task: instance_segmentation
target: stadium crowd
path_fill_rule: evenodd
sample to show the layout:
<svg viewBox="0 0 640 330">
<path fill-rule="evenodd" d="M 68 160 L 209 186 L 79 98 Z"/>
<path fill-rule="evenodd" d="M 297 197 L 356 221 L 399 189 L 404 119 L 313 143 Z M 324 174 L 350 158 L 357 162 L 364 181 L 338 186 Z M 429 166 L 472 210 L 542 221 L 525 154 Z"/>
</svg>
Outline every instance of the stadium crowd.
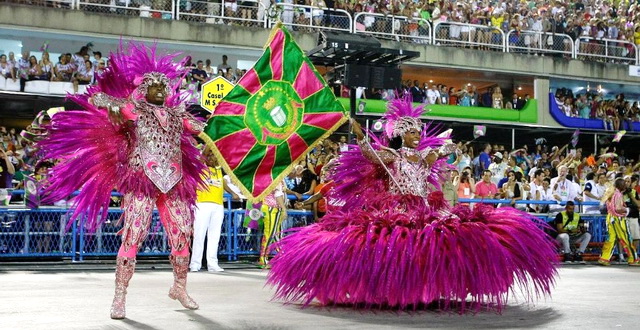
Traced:
<svg viewBox="0 0 640 330">
<path fill-rule="evenodd" d="M 623 150 L 616 150 L 616 145 L 586 154 L 581 148 L 573 149 L 566 145 L 560 147 L 547 145 L 545 139 L 537 139 L 533 145 L 510 150 L 501 145 L 458 141 L 456 152 L 450 155 L 448 162 L 453 168 L 442 188 L 445 198 L 453 204 L 469 202 L 463 199 L 501 199 L 497 207 L 512 206 L 532 213 L 556 215 L 555 224 L 559 224 L 557 239 L 564 247 L 564 260 L 581 261 L 590 238 L 585 227 L 569 229 L 564 228 L 567 216 L 608 214 L 601 200 L 618 181 L 624 180 L 624 202 L 629 211 L 627 221 L 634 224 L 638 222 L 640 160 L 627 158 Z M 328 185 L 325 168 L 349 148 L 347 136 L 337 134 L 324 140 L 304 158 L 284 180 L 286 191 L 292 199 L 287 207 L 312 211 L 317 219 L 322 216 L 332 202 L 323 195 Z M 48 170 L 54 165 L 49 161 L 40 160 L 31 140 L 25 137 L 39 134 L 46 121 L 40 118 L 22 132 L 14 128 L 0 127 L 3 142 L 0 148 L 0 188 L 22 188 L 24 178 L 29 176 L 39 181 L 53 174 Z M 583 245 L 573 254 L 567 246 L 581 237 Z M 111 206 L 119 206 L 119 200 L 115 197 Z M 582 202 L 593 202 L 589 205 L 581 205 Z M 238 189 L 236 195 L 243 198 Z M 233 184 L 226 178 L 228 184 Z"/>
<path fill-rule="evenodd" d="M 259 8 L 268 8 L 273 4 L 291 4 L 306 6 L 295 10 L 283 10 L 282 21 L 309 24 L 312 19 L 317 25 L 326 24 L 338 24 L 334 18 L 327 20 L 324 16 L 337 16 L 331 9 L 339 9 L 353 14 L 364 12 L 405 17 L 425 20 L 433 24 L 444 22 L 455 22 L 486 26 L 506 32 L 510 30 L 547 32 L 554 34 L 567 34 L 575 40 L 580 37 L 604 38 L 616 40 L 625 40 L 640 44 L 640 9 L 636 0 L 517 0 L 513 1 L 501 0 L 360 0 L 353 1 L 341 0 L 225 0 L 199 1 L 179 0 L 178 5 L 182 12 L 203 15 L 221 15 L 223 7 L 225 16 L 240 18 L 262 19 L 266 15 L 274 15 L 263 10 L 257 10 L 259 1 L 263 4 Z M 87 1 L 83 10 L 110 12 L 118 14 L 141 15 L 142 11 L 151 17 L 163 17 L 148 12 L 153 10 L 170 11 L 172 7 L 170 0 L 149 1 L 145 0 L 104 0 L 100 1 Z M 453 36 L 457 38 L 474 32 L 473 41 L 480 41 L 491 38 L 491 31 L 487 36 L 485 32 L 475 34 L 473 29 L 453 29 Z M 8 2 L 36 5 L 62 6 L 71 7 L 68 1 L 45 1 L 9 0 Z M 365 29 L 389 29 L 370 19 L 363 24 Z M 533 37 L 528 42 L 541 44 L 549 41 Z M 93 3 L 115 7 L 107 10 L 94 6 L 89 6 Z M 140 9 L 140 11 L 117 10 L 116 6 Z M 407 29 L 418 29 L 421 24 L 413 24 Z M 313 10 L 312 6 L 324 10 Z"/>
<path fill-rule="evenodd" d="M 615 95 L 615 98 L 606 98 L 602 93 L 595 90 L 574 95 L 571 89 L 561 88 L 555 92 L 556 102 L 559 108 L 566 116 L 587 119 L 598 119 L 603 121 L 605 129 L 615 131 L 623 129 L 624 127 L 623 123 L 627 123 L 626 129 L 633 130 L 633 122 L 640 122 L 640 109 L 637 101 L 627 99 L 623 93 Z"/>
</svg>

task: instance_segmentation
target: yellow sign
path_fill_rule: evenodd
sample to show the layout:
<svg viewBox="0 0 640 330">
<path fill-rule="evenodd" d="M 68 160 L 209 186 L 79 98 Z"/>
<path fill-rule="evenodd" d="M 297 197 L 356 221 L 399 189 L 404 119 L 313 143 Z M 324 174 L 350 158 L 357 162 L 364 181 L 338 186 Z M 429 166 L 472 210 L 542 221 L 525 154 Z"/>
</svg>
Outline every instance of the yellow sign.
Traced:
<svg viewBox="0 0 640 330">
<path fill-rule="evenodd" d="M 214 112 L 215 108 L 225 95 L 231 91 L 234 85 L 222 76 L 218 76 L 202 85 L 200 101 L 201 106 L 205 109 L 211 112 Z"/>
</svg>

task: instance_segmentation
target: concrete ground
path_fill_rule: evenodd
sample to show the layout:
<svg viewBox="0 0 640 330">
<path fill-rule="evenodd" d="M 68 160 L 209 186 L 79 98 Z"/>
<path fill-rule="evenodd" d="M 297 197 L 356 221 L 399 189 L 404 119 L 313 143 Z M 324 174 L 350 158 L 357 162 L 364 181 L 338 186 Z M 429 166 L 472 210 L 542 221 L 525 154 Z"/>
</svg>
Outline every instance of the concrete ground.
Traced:
<svg viewBox="0 0 640 330">
<path fill-rule="evenodd" d="M 272 290 L 264 286 L 266 271 L 230 264 L 224 273 L 215 274 L 204 272 L 190 273 L 188 287 L 192 297 L 201 305 L 198 311 L 189 311 L 182 308 L 179 303 L 168 298 L 167 293 L 172 280 L 169 264 L 141 264 L 129 287 L 126 320 L 110 320 L 109 313 L 114 284 L 113 265 L 70 264 L 55 266 L 0 266 L 0 329 L 271 329 L 388 329 L 411 328 L 480 328 L 615 329 L 638 329 L 640 325 L 640 269 L 623 266 L 562 266 L 552 298 L 540 301 L 533 305 L 522 304 L 522 299 L 512 299 L 502 316 L 490 311 L 464 315 L 426 311 L 409 313 L 384 311 L 358 311 L 348 308 L 329 308 L 311 307 L 303 309 L 296 305 L 285 305 L 271 300 Z"/>
</svg>

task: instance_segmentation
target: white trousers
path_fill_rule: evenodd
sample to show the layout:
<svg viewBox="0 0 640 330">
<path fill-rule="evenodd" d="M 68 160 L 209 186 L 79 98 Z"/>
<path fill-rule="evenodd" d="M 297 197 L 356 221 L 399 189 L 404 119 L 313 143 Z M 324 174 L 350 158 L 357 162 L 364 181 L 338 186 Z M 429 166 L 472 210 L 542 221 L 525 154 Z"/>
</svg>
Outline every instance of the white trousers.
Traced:
<svg viewBox="0 0 640 330">
<path fill-rule="evenodd" d="M 209 268 L 218 264 L 217 256 L 219 243 L 224 216 L 224 209 L 223 205 L 212 203 L 197 203 L 196 208 L 194 224 L 194 230 L 193 245 L 190 266 L 190 270 L 200 270 L 201 266 L 205 237 L 208 236 L 207 247 L 207 264 Z"/>
</svg>

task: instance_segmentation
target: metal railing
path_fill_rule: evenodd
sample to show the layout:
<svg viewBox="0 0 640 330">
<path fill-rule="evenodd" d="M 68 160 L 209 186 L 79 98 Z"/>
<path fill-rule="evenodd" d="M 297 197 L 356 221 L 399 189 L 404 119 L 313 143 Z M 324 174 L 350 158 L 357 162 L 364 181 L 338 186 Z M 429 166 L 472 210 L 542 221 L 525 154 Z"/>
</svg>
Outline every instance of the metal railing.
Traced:
<svg viewBox="0 0 640 330">
<path fill-rule="evenodd" d="M 441 22 L 436 24 L 433 30 L 433 44 L 441 46 L 451 46 L 467 48 L 474 48 L 484 50 L 494 50 L 505 51 L 505 33 L 501 30 L 497 28 L 488 26 L 450 22 Z"/>
<path fill-rule="evenodd" d="M 353 19 L 350 13 L 344 10 L 338 9 L 324 9 L 312 6 L 283 3 L 277 3 L 271 5 L 268 11 L 268 18 L 269 26 L 273 26 L 277 21 L 281 21 L 284 25 L 296 31 L 309 32 L 315 32 L 319 30 L 331 30 L 338 31 L 353 32 Z"/>
<path fill-rule="evenodd" d="M 69 209 L 62 208 L 18 209 L 0 208 L 0 258 L 54 257 L 70 258 L 74 261 L 82 261 L 87 257 L 115 257 L 121 244 L 121 239 L 118 233 L 122 228 L 122 224 L 118 220 L 122 214 L 122 209 L 111 208 L 108 213 L 108 220 L 94 232 L 86 232 L 83 221 L 76 221 L 66 230 Z M 230 260 L 236 260 L 239 255 L 259 255 L 262 230 L 249 230 L 242 225 L 246 210 L 226 208 L 218 251 L 218 255 L 226 257 Z M 137 254 L 143 256 L 161 256 L 170 254 L 170 247 L 157 211 L 153 214 L 148 235 Z M 283 231 L 293 227 L 308 225 L 313 215 L 308 211 L 288 210 L 289 217 L 282 224 Z"/>
<path fill-rule="evenodd" d="M 453 22 L 440 22 L 434 26 L 423 19 L 366 12 L 350 13 L 344 10 L 322 8 L 311 6 L 283 3 L 270 4 L 269 8 L 264 0 L 251 0 L 232 2 L 221 0 L 221 2 L 178 0 L 43 0 L 29 2 L 15 1 L 11 2 L 40 6 L 59 7 L 93 12 L 209 23 L 251 26 L 269 28 L 279 20 L 294 31 L 313 32 L 320 30 L 331 30 L 370 35 L 381 38 L 407 42 L 528 54 L 549 54 L 587 61 L 596 61 L 638 65 L 640 61 L 637 45 L 630 41 L 601 38 L 579 37 L 576 41 L 566 34 L 556 34 L 534 31 L 504 31 L 496 27 Z"/>
<path fill-rule="evenodd" d="M 428 21 L 421 19 L 413 18 L 409 18 L 402 16 L 385 15 L 376 13 L 361 12 L 354 15 L 354 28 L 353 32 L 357 34 L 367 34 L 379 38 L 389 39 L 399 41 L 408 41 L 414 43 L 430 44 L 432 37 L 431 26 Z"/>
<path fill-rule="evenodd" d="M 580 37 L 575 42 L 575 58 L 582 60 L 618 63 L 631 64 L 638 64 L 638 47 L 633 43 L 627 41 L 602 38 Z"/>
<path fill-rule="evenodd" d="M 83 261 L 85 257 L 112 257 L 116 255 L 121 242 L 118 232 L 123 226 L 118 221 L 122 214 L 122 210 L 118 208 L 110 208 L 107 221 L 95 232 L 85 232 L 83 220 L 76 221 L 66 230 L 69 208 L 43 208 L 33 210 L 23 209 L 0 208 L 0 258 L 45 257 L 59 257 L 70 258 L 74 261 Z M 262 232 L 245 228 L 243 222 L 246 210 L 242 209 L 232 209 L 231 204 L 227 201 L 219 248 L 219 256 L 225 256 L 230 260 L 236 260 L 238 256 L 247 255 L 255 256 L 259 255 Z M 138 254 L 142 256 L 160 256 L 169 254 L 170 250 L 164 230 L 160 223 L 158 214 L 154 211 L 148 235 Z M 582 219 L 589 223 L 588 229 L 592 236 L 592 242 L 604 242 L 607 236 L 605 216 L 597 214 L 581 214 Z M 289 217 L 282 223 L 282 230 L 308 225 L 313 214 L 307 211 L 288 210 Z M 472 203 L 509 204 L 511 200 L 475 199 L 459 199 L 463 203 Z M 536 204 L 559 205 L 563 204 L 552 201 L 524 201 L 516 201 L 516 204 Z M 555 213 L 531 214 L 548 222 L 555 218 Z M 595 203 L 585 202 L 580 205 L 591 205 Z M 17 189 L 14 193 L 20 193 Z"/>
<path fill-rule="evenodd" d="M 176 1 L 172 0 L 71 0 L 76 2 L 76 9 L 89 12 L 103 13 L 119 15 L 136 16 L 148 18 L 169 19 L 174 19 Z"/>
<path fill-rule="evenodd" d="M 213 24 L 242 25 L 244 26 L 267 27 L 266 14 L 266 9 L 263 3 L 255 0 L 249 0 L 238 2 L 229 2 L 224 0 L 218 3 L 206 1 L 181 1 L 176 8 L 176 19 L 194 22 L 203 22 Z"/>
<path fill-rule="evenodd" d="M 565 34 L 552 33 L 548 33 L 536 31 L 522 30 L 524 31 L 510 30 L 506 36 L 506 52 L 529 54 L 555 54 L 566 57 L 571 58 L 575 56 L 573 39 L 569 36 Z"/>
<path fill-rule="evenodd" d="M 6 0 L 1 2 L 6 2 L 20 4 L 35 6 L 52 8 L 69 9 L 75 9 L 76 0 Z"/>
</svg>

